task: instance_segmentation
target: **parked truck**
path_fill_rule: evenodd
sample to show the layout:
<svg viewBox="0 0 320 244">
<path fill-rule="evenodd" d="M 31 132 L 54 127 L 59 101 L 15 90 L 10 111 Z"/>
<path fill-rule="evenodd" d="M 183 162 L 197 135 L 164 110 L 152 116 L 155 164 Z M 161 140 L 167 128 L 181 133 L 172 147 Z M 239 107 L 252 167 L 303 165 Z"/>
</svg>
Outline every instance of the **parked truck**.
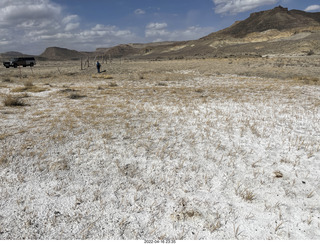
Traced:
<svg viewBox="0 0 320 244">
<path fill-rule="evenodd" d="M 35 58 L 33 57 L 21 57 L 17 58 L 14 58 L 9 61 L 5 62 L 3 62 L 3 65 L 7 68 L 13 67 L 16 68 L 19 66 L 27 67 L 28 66 L 33 67 L 36 63 Z"/>
</svg>

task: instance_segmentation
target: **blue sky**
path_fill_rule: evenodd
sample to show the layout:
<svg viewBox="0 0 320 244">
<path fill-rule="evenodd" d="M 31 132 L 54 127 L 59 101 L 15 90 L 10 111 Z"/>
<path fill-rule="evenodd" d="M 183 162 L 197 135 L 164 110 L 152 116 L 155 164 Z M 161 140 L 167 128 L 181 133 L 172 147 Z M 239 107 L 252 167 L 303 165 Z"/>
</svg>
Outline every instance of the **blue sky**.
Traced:
<svg viewBox="0 0 320 244">
<path fill-rule="evenodd" d="M 245 19 L 253 12 L 270 9 L 280 5 L 292 9 L 320 12 L 320 0 L 193 0 L 14 0 L 0 0 L 0 53 L 11 51 L 18 51 L 31 54 L 41 54 L 48 46 L 56 46 L 83 51 L 93 51 L 99 47 L 108 47 L 126 43 L 143 43 L 159 41 L 173 41 L 197 39 L 216 31 L 228 27 L 236 21 Z"/>
</svg>

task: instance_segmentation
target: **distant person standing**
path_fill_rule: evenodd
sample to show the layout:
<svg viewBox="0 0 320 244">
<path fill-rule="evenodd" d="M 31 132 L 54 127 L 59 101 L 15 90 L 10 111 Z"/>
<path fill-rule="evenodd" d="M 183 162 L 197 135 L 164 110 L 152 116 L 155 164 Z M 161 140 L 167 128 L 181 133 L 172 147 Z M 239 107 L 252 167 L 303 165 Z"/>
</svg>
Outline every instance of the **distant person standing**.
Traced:
<svg viewBox="0 0 320 244">
<path fill-rule="evenodd" d="M 96 65 L 98 73 L 102 73 L 100 71 L 101 65 L 98 60 L 96 64 Z"/>
</svg>

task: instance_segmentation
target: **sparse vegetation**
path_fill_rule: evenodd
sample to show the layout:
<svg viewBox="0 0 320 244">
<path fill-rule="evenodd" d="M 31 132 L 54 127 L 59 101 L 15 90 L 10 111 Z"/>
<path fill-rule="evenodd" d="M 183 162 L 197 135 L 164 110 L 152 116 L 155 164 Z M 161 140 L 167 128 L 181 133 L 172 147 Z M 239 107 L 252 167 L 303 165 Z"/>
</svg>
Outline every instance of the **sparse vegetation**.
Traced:
<svg viewBox="0 0 320 244">
<path fill-rule="evenodd" d="M 102 74 L 96 74 L 91 76 L 93 77 L 91 78 L 97 78 L 108 79 L 112 79 L 114 78 L 110 75 Z"/>
<path fill-rule="evenodd" d="M 294 81 L 295 80 L 303 84 L 312 85 L 320 85 L 320 79 L 318 77 L 302 76 L 300 76 L 296 77 L 298 76 L 294 77 Z"/>
</svg>

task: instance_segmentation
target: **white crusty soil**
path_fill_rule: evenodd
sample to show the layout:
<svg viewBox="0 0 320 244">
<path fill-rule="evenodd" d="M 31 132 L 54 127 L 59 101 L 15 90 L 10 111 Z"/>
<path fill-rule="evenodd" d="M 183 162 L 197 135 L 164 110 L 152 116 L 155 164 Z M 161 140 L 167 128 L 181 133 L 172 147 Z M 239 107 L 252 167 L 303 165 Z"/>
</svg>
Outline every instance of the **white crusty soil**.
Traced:
<svg viewBox="0 0 320 244">
<path fill-rule="evenodd" d="M 320 85 L 304 84 L 302 80 L 263 78 L 200 72 L 194 69 L 176 70 L 173 66 L 154 75 L 150 69 L 142 73 L 92 77 L 70 74 L 47 77 L 37 76 L 33 85 L 46 89 L 41 92 L 14 92 L 15 88 L 23 87 L 20 77 L 12 78 L 14 82 L 2 82 L 0 88 L 1 101 L 0 110 L 0 239 L 177 239 L 181 240 L 240 239 L 320 239 Z M 19 97 L 28 106 L 18 107 L 5 106 L 3 102 L 9 94 Z M 69 97 L 73 94 L 79 95 L 76 100 Z M 26 79 L 32 79 L 30 74 Z"/>
</svg>

